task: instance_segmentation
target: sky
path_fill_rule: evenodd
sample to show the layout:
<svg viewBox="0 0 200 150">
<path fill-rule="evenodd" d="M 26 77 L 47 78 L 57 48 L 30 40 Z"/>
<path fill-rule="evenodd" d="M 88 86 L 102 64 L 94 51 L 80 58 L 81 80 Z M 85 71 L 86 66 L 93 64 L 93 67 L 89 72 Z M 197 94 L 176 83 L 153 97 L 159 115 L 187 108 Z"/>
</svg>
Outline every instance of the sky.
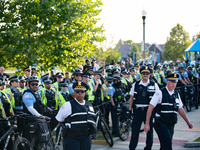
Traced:
<svg viewBox="0 0 200 150">
<path fill-rule="evenodd" d="M 104 34 L 107 40 L 104 42 L 103 47 L 109 47 L 115 45 L 120 40 L 118 39 L 125 40 L 131 40 L 134 42 L 141 42 L 143 39 L 143 29 L 142 10 L 146 10 L 145 29 L 145 42 L 148 43 L 164 44 L 169 36 L 170 30 L 174 27 L 179 23 L 189 34 L 191 40 L 193 35 L 200 31 L 200 0 L 102 0 L 103 3 L 102 10 L 98 17 L 102 19 L 97 23 L 98 26 L 103 24 L 105 30 Z"/>
</svg>

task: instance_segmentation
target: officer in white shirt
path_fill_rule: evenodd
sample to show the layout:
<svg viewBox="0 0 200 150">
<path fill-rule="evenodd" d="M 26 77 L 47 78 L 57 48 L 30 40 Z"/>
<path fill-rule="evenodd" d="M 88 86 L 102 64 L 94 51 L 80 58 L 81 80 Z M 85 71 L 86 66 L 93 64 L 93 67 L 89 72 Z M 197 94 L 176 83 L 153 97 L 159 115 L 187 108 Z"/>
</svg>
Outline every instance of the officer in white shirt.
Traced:
<svg viewBox="0 0 200 150">
<path fill-rule="evenodd" d="M 175 90 L 179 76 L 178 74 L 171 74 L 167 76 L 166 77 L 167 81 L 167 85 L 166 87 L 161 89 L 161 90 L 156 91 L 150 102 L 150 105 L 148 109 L 146 119 L 146 123 L 144 129 L 144 131 L 148 133 L 150 129 L 149 121 L 153 110 L 156 106 L 155 112 L 156 112 L 155 116 L 155 120 L 154 127 L 156 132 L 157 132 L 160 142 L 161 146 L 160 150 L 172 150 L 172 142 L 174 130 L 174 127 L 177 122 L 177 113 L 179 113 L 185 121 L 190 129 L 194 127 L 193 126 L 189 121 L 182 106 L 183 106 L 179 93 Z"/>
<path fill-rule="evenodd" d="M 131 118 L 132 107 L 134 111 L 134 115 L 132 123 L 132 134 L 130 143 L 129 148 L 131 150 L 135 150 L 135 149 L 137 146 L 140 130 L 142 122 L 145 122 L 146 118 L 147 108 L 148 110 L 149 103 L 156 90 L 160 89 L 159 88 L 157 84 L 152 80 L 149 80 L 150 76 L 150 68 L 146 66 L 142 66 L 140 69 L 140 73 L 142 78 L 140 81 L 137 81 L 134 83 L 130 92 L 129 109 L 129 114 Z M 151 150 L 151 149 L 153 142 L 153 125 L 152 118 L 151 116 L 150 131 L 148 134 L 147 132 L 146 147 L 143 149 L 147 150 Z"/>
</svg>

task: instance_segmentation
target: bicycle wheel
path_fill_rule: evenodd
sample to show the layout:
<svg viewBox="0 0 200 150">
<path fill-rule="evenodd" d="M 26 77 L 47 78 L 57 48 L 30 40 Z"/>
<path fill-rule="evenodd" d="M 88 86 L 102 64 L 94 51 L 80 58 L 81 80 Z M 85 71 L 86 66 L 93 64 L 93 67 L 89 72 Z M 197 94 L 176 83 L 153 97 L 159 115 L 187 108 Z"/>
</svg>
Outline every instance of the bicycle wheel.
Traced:
<svg viewBox="0 0 200 150">
<path fill-rule="evenodd" d="M 113 139 L 109 129 L 105 121 L 101 119 L 100 121 L 99 119 L 100 125 L 100 127 L 103 135 L 105 139 L 111 148 L 114 144 Z"/>
<path fill-rule="evenodd" d="M 13 150 L 33 150 L 33 148 L 31 144 L 26 138 L 21 137 L 19 138 L 15 141 L 15 142 L 13 146 Z"/>
<path fill-rule="evenodd" d="M 190 102 L 190 98 L 187 97 L 189 96 L 185 96 L 184 101 L 185 101 L 185 105 L 187 112 L 190 112 L 191 111 Z"/>
<path fill-rule="evenodd" d="M 193 97 L 193 103 L 195 108 L 198 109 L 198 100 L 196 96 L 196 92 Z"/>
<path fill-rule="evenodd" d="M 52 138 L 50 139 L 48 143 L 40 143 L 39 144 L 38 139 L 37 134 L 36 137 L 35 135 L 31 141 L 31 145 L 32 145 L 34 150 L 54 150 L 54 143 Z"/>
<path fill-rule="evenodd" d="M 117 131 L 119 136 L 122 141 L 128 140 L 127 139 L 129 135 L 130 128 L 129 127 L 129 120 L 125 118 L 120 115 L 119 115 L 117 119 Z"/>
</svg>

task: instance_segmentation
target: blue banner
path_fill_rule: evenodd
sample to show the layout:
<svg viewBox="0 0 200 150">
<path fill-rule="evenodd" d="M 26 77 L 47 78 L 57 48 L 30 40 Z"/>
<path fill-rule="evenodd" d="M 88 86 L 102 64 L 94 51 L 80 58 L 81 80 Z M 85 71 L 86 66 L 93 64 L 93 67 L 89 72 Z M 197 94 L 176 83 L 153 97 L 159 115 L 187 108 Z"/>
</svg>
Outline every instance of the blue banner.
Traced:
<svg viewBox="0 0 200 150">
<path fill-rule="evenodd" d="M 135 54 L 133 50 L 133 64 L 135 64 Z"/>
<path fill-rule="evenodd" d="M 160 63 L 160 54 L 158 52 L 158 63 Z"/>
</svg>

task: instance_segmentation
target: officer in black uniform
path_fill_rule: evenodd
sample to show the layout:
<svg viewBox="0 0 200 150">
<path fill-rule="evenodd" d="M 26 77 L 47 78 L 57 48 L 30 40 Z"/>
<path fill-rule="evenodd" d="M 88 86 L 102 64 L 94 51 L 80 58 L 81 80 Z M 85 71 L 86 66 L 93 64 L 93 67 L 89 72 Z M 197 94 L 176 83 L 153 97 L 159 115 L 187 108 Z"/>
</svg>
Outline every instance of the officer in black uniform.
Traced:
<svg viewBox="0 0 200 150">
<path fill-rule="evenodd" d="M 109 95 L 110 99 L 112 106 L 111 114 L 112 120 L 112 135 L 117 136 L 118 136 L 117 133 L 117 108 L 118 102 L 124 102 L 125 100 L 125 99 L 122 87 L 121 77 L 117 76 L 113 76 L 113 84 L 110 88 L 109 86 L 108 93 L 108 97 Z"/>
<path fill-rule="evenodd" d="M 154 127 L 158 135 L 161 146 L 160 150 L 172 150 L 172 142 L 174 130 L 174 127 L 177 122 L 177 115 L 178 111 L 179 113 L 185 121 L 190 129 L 194 128 L 193 127 L 193 126 L 189 121 L 182 106 L 183 106 L 183 104 L 178 93 L 175 89 L 178 79 L 179 75 L 177 74 L 171 74 L 167 76 L 166 75 L 167 82 L 167 86 L 161 89 L 162 90 L 157 90 L 150 102 L 150 105 L 148 109 L 146 119 L 146 123 L 144 129 L 144 131 L 148 133 L 150 129 L 149 122 L 153 110 L 156 106 L 156 110 Z"/>
<path fill-rule="evenodd" d="M 47 117 L 42 115 L 49 111 L 50 111 L 50 107 L 49 109 L 46 105 L 44 105 L 42 100 L 41 97 L 37 91 L 39 83 L 39 79 L 35 76 L 31 76 L 28 81 L 29 81 L 30 88 L 24 91 L 22 99 L 23 99 L 23 111 L 28 115 L 26 116 L 30 116 L 30 118 L 34 118 L 34 116 L 41 117 L 41 118 L 45 118 Z M 31 139 L 30 135 L 29 130 L 24 130 L 23 135 L 24 136 L 31 141 Z M 27 127 L 30 122 L 27 122 Z"/>
<path fill-rule="evenodd" d="M 69 71 L 65 72 L 65 76 L 67 76 L 62 80 L 66 82 L 67 82 L 68 86 L 72 81 L 71 78 L 69 76 L 69 72 L 67 72 Z"/>
<path fill-rule="evenodd" d="M 88 85 L 90 74 L 88 72 L 84 72 L 82 75 L 82 81 Z M 86 92 L 84 99 L 84 100 L 88 101 L 88 97 L 89 97 L 88 93 Z M 90 88 L 89 85 L 88 88 Z"/>
<path fill-rule="evenodd" d="M 131 98 L 130 96 L 129 105 L 129 114 L 133 113 L 132 112 L 132 108 L 134 108 L 134 115 L 132 123 L 132 134 L 130 143 L 129 148 L 131 150 L 135 150 L 137 146 L 138 142 L 139 134 L 142 122 L 145 122 L 146 118 L 147 108 L 148 110 L 149 103 L 155 91 L 159 89 L 158 85 L 153 81 L 151 80 L 149 80 L 150 74 L 150 68 L 146 66 L 142 66 L 140 69 L 140 73 L 142 78 L 141 80 L 134 83 L 130 92 Z M 146 148 L 145 146 L 144 150 L 151 150 L 151 149 L 153 142 L 153 125 L 152 120 L 153 118 L 151 116 L 150 126 L 150 130 L 147 135 L 146 144 Z M 134 97 L 134 101 L 133 99 Z"/>
<path fill-rule="evenodd" d="M 66 150 L 90 150 L 91 148 L 91 139 L 90 135 L 94 133 L 96 133 L 97 128 L 96 127 L 94 110 L 90 102 L 84 100 L 84 98 L 85 94 L 88 89 L 88 85 L 83 82 L 79 81 L 75 83 L 74 82 L 73 86 L 75 97 L 76 98 L 72 100 L 68 102 L 67 102 L 62 106 L 57 115 L 56 118 L 60 124 L 64 123 L 66 127 L 64 128 L 63 133 L 63 149 Z"/>
</svg>

